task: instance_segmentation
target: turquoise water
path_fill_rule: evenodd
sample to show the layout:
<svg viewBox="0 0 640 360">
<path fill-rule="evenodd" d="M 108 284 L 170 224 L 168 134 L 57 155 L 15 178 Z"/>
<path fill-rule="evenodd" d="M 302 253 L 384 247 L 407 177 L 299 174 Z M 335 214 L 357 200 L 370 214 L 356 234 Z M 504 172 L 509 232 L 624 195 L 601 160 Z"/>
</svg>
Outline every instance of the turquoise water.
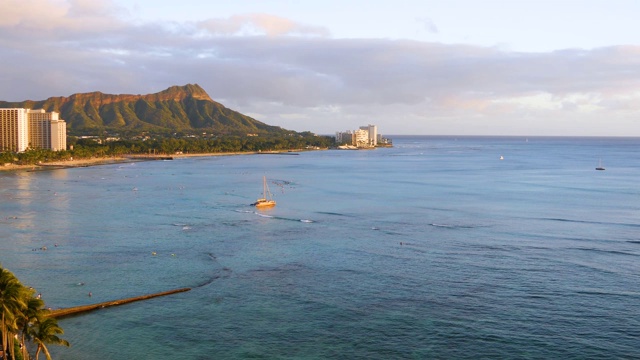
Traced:
<svg viewBox="0 0 640 360">
<path fill-rule="evenodd" d="M 394 137 L 395 148 L 366 151 L 321 151 L 287 155 L 252 155 L 209 157 L 135 163 L 38 172 L 0 173 L 0 262 L 27 285 L 35 287 L 51 308 L 80 305 L 192 286 L 189 292 L 101 310 L 59 321 L 72 348 L 51 347 L 56 359 L 260 359 L 576 358 L 640 358 L 640 139 L 556 138 Z M 264 174 L 279 205 L 263 212 L 249 206 L 261 194 Z M 607 171 L 594 171 L 600 158 Z"/>
</svg>

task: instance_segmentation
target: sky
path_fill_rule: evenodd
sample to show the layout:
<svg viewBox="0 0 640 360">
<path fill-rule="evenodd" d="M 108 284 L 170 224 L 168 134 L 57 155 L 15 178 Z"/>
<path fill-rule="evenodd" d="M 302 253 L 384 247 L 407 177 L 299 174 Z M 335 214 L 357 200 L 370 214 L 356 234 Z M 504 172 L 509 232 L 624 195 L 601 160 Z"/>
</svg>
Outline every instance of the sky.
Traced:
<svg viewBox="0 0 640 360">
<path fill-rule="evenodd" d="M 375 123 L 382 135 L 401 134 L 442 135 L 591 136 L 640 136 L 640 1 L 634 0 L 259 0 L 224 1 L 220 0 L 0 0 L 0 101 L 44 100 L 50 97 L 97 91 L 109 94 L 153 94 L 174 85 L 198 84 L 217 102 L 263 122 L 292 130 L 329 134 Z"/>
</svg>

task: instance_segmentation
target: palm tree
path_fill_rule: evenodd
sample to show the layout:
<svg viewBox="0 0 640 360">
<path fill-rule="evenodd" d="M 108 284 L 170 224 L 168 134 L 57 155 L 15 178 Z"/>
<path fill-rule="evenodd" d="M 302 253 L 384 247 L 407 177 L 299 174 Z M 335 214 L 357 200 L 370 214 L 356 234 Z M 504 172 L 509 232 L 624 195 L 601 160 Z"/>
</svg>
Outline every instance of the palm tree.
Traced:
<svg viewBox="0 0 640 360">
<path fill-rule="evenodd" d="M 27 296 L 27 305 L 18 320 L 18 328 L 20 329 L 22 337 L 21 339 L 23 359 L 28 359 L 27 348 L 25 345 L 27 340 L 33 339 L 36 329 L 35 325 L 47 316 L 49 312 L 48 310 L 44 309 L 44 301 L 35 296 L 35 290 L 31 289 L 25 289 L 24 296 Z"/>
<path fill-rule="evenodd" d="M 22 310 L 26 305 L 24 294 L 24 288 L 15 276 L 9 271 L 0 267 L 0 333 L 2 349 L 6 358 L 7 349 L 11 349 L 12 358 L 15 359 L 14 348 L 14 337 L 18 332 L 17 323 L 17 319 Z"/>
<path fill-rule="evenodd" d="M 35 296 L 35 290 L 23 286 L 15 276 L 9 271 L 0 266 L 0 339 L 2 359 L 6 359 L 11 352 L 11 359 L 16 360 L 15 340 L 20 339 L 23 360 L 29 358 L 25 344 L 26 340 L 32 340 L 37 347 L 36 358 L 38 358 L 40 351 L 44 351 L 46 359 L 52 359 L 45 344 L 53 344 L 69 346 L 68 342 L 58 337 L 57 334 L 62 334 L 63 330 L 58 325 L 56 319 L 48 317 L 49 311 L 44 308 L 44 302 Z"/>
<path fill-rule="evenodd" d="M 38 360 L 41 350 L 45 355 L 47 360 L 51 360 L 51 356 L 45 344 L 52 344 L 70 346 L 69 342 L 60 338 L 55 334 L 62 334 L 64 333 L 63 329 L 58 326 L 56 319 L 47 317 L 40 321 L 36 325 L 36 330 L 33 335 L 33 340 L 37 347 L 35 359 Z"/>
</svg>

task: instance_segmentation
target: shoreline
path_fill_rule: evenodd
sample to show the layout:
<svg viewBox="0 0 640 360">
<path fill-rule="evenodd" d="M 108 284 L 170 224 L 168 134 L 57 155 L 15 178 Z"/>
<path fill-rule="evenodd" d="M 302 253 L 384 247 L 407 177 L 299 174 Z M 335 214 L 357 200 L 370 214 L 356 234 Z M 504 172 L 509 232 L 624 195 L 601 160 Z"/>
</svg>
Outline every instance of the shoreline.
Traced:
<svg viewBox="0 0 640 360">
<path fill-rule="evenodd" d="M 0 164 L 0 172 L 7 171 L 27 171 L 27 172 L 52 170 L 105 165 L 112 164 L 140 162 L 143 161 L 169 160 L 184 158 L 195 157 L 227 156 L 244 155 L 253 155 L 257 154 L 272 155 L 293 154 L 304 151 L 317 151 L 319 150 L 299 149 L 301 150 L 267 151 L 262 152 L 258 151 L 238 152 L 205 153 L 187 154 L 178 154 L 166 155 L 162 154 L 148 155 L 143 154 L 131 155 L 126 155 L 114 157 L 106 157 L 82 159 L 49 162 L 32 165 Z"/>
<path fill-rule="evenodd" d="M 105 157 L 103 158 L 94 158 L 73 160 L 49 162 L 31 165 L 6 164 L 0 167 L 0 171 L 39 171 L 70 168 L 94 166 L 118 163 L 132 162 L 132 160 L 124 157 Z"/>
</svg>

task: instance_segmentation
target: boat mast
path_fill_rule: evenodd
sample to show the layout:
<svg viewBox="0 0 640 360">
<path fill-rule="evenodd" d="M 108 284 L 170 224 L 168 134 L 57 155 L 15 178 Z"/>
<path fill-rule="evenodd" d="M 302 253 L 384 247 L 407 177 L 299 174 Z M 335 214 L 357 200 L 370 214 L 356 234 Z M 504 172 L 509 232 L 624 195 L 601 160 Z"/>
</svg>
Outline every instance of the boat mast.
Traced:
<svg viewBox="0 0 640 360">
<path fill-rule="evenodd" d="M 263 196 L 266 200 L 267 198 L 267 193 L 266 180 L 266 176 L 263 176 Z"/>
</svg>

